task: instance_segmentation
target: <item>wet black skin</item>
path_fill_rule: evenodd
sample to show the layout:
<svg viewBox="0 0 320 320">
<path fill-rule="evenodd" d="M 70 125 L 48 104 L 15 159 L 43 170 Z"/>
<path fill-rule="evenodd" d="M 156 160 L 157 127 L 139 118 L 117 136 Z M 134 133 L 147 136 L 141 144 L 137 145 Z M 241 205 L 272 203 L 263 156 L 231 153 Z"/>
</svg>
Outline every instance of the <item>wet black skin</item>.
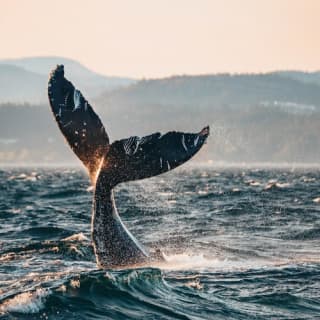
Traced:
<svg viewBox="0 0 320 320">
<path fill-rule="evenodd" d="M 127 229 L 122 222 L 118 214 L 113 195 L 113 188 L 119 183 L 151 177 L 167 172 L 186 162 L 201 149 L 209 134 L 209 126 L 197 133 L 169 132 L 164 135 L 157 133 L 142 138 L 134 137 L 113 142 L 110 146 L 108 136 L 101 121 L 87 101 L 64 76 L 64 69 L 61 64 L 53 70 L 49 78 L 48 92 L 50 105 L 59 127 L 73 151 L 88 169 L 89 175 L 95 187 L 93 203 L 92 226 L 92 238 L 98 266 L 104 268 L 120 268 L 147 264 L 155 260 L 163 260 L 161 253 L 149 254 Z"/>
</svg>

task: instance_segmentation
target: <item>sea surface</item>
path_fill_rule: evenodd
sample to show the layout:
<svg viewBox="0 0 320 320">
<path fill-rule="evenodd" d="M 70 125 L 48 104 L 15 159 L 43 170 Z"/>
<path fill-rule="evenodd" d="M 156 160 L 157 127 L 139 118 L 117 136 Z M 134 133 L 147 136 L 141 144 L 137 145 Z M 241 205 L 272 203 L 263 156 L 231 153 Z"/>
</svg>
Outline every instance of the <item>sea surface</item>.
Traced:
<svg viewBox="0 0 320 320">
<path fill-rule="evenodd" d="M 147 247 L 161 249 L 167 257 L 167 263 L 134 269 L 114 270 L 98 270 L 90 239 L 90 226 L 93 190 L 84 171 L 76 168 L 30 168 L 0 169 L 0 319 L 238 319 L 320 319 L 320 170 L 312 168 L 262 169 L 215 168 L 208 166 L 183 168 L 151 179 L 119 185 L 116 190 L 116 201 L 120 214 L 131 232 Z"/>
</svg>

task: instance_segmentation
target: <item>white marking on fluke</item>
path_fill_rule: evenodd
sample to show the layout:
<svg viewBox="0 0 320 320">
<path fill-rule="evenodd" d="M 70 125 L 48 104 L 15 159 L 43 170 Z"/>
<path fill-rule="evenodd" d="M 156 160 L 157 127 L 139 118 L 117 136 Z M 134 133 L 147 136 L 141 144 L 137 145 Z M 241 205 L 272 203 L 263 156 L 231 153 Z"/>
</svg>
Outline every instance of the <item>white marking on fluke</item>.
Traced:
<svg viewBox="0 0 320 320">
<path fill-rule="evenodd" d="M 167 167 L 169 171 L 171 168 L 169 162 L 167 160 Z"/>
<path fill-rule="evenodd" d="M 188 152 L 188 150 L 185 143 L 185 137 L 186 136 L 182 135 L 182 144 L 186 152 L 187 150 Z"/>
<path fill-rule="evenodd" d="M 140 144 L 140 139 L 138 138 L 137 137 L 134 141 L 136 144 L 135 148 L 132 154 L 135 154 L 137 151 Z"/>
<path fill-rule="evenodd" d="M 78 109 L 81 107 L 81 103 L 80 100 L 81 94 L 79 90 L 76 89 L 75 88 L 73 97 L 74 101 L 74 110 Z"/>
<path fill-rule="evenodd" d="M 194 146 L 196 147 L 198 143 L 199 139 L 199 136 L 197 136 L 194 141 Z"/>
<path fill-rule="evenodd" d="M 63 126 L 63 127 L 67 127 L 68 126 L 73 122 L 71 121 L 70 121 Z"/>
<path fill-rule="evenodd" d="M 150 136 L 147 136 L 140 138 L 140 142 L 139 145 L 141 145 L 151 140 L 152 138 L 151 134 Z"/>
<path fill-rule="evenodd" d="M 123 145 L 125 152 L 125 153 L 129 155 L 130 153 L 130 148 L 132 144 L 133 137 L 131 137 L 125 141 Z"/>
<path fill-rule="evenodd" d="M 67 100 L 69 96 L 69 92 L 67 92 L 66 97 L 65 95 L 64 105 L 67 106 Z"/>
<path fill-rule="evenodd" d="M 126 154 L 131 155 L 135 154 L 137 151 L 140 144 L 140 139 L 137 137 L 130 137 L 130 138 L 125 140 L 123 144 L 124 149 Z"/>
</svg>

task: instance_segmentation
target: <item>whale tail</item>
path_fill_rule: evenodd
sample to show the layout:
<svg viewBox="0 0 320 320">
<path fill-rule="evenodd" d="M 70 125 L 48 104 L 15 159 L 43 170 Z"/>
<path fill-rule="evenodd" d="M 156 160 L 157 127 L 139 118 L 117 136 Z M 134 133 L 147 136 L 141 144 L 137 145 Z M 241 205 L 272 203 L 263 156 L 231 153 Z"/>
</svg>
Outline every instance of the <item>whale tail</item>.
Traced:
<svg viewBox="0 0 320 320">
<path fill-rule="evenodd" d="M 91 180 L 95 183 L 98 175 L 103 174 L 104 180 L 112 187 L 121 182 L 146 178 L 161 174 L 175 168 L 188 160 L 199 151 L 209 135 L 209 126 L 203 129 L 198 133 L 169 132 L 163 135 L 156 133 L 143 137 L 133 137 L 116 141 L 110 145 L 108 136 L 100 119 L 88 102 L 74 85 L 64 77 L 64 65 L 58 65 L 50 74 L 48 86 L 48 94 L 51 108 L 60 129 L 72 150 L 88 169 Z"/>
</svg>

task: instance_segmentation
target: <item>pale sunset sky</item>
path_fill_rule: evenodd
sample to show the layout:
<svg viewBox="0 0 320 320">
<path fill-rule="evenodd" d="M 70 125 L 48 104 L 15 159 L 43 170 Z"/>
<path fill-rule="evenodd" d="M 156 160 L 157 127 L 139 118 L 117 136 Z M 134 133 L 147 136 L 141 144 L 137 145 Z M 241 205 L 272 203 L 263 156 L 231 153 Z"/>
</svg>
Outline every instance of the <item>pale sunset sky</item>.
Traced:
<svg viewBox="0 0 320 320">
<path fill-rule="evenodd" d="M 102 74 L 135 77 L 162 77 L 177 74 L 202 74 L 224 72 L 260 72 L 291 69 L 311 71 L 320 70 L 320 0 L 87 0 L 0 0 L 0 59 L 34 56 L 62 56 L 77 60 L 89 68 Z"/>
</svg>

